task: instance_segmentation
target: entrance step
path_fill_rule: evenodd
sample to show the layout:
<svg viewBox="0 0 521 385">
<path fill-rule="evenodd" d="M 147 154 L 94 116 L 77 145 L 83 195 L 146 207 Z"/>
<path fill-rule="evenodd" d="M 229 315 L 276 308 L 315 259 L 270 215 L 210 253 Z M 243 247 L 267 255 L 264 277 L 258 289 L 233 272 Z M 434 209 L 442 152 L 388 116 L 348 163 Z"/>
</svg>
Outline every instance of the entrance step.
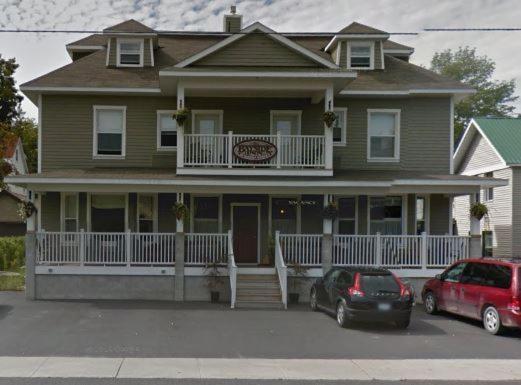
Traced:
<svg viewBox="0 0 521 385">
<path fill-rule="evenodd" d="M 237 292 L 236 303 L 238 307 L 259 308 L 281 308 L 281 293 L 278 278 L 276 275 L 265 275 L 237 274 Z"/>
</svg>

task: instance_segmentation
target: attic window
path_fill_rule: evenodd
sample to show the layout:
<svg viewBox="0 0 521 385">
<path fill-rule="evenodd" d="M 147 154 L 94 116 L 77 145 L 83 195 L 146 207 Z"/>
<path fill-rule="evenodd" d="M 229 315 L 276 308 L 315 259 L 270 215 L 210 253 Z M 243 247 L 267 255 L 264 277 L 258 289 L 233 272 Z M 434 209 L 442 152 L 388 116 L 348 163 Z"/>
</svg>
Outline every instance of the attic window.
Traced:
<svg viewBox="0 0 521 385">
<path fill-rule="evenodd" d="M 117 45 L 118 60 L 117 64 L 118 66 L 141 67 L 143 66 L 143 40 L 118 40 Z"/>
<path fill-rule="evenodd" d="M 373 57 L 373 43 L 350 43 L 348 51 L 348 59 L 349 67 L 355 69 L 372 69 L 374 60 Z"/>
</svg>

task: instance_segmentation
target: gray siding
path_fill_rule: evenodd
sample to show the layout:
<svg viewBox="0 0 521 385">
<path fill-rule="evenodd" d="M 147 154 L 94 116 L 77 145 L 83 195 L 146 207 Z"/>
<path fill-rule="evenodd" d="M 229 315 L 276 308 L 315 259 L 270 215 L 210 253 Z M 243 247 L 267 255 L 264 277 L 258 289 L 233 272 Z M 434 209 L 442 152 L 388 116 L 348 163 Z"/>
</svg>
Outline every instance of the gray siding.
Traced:
<svg viewBox="0 0 521 385">
<path fill-rule="evenodd" d="M 443 235 L 449 233 L 449 199 L 447 196 L 440 194 L 432 194 L 430 197 L 430 233 L 436 235 Z"/>
<path fill-rule="evenodd" d="M 493 247 L 493 252 L 495 256 L 511 256 L 512 252 L 512 192 L 512 169 L 508 168 L 494 172 L 492 177 L 510 180 L 510 183 L 506 186 L 494 188 L 494 193 L 493 200 L 485 203 L 487 205 L 489 212 L 488 218 L 484 218 L 482 221 L 483 230 L 489 230 L 493 231 L 494 238 Z M 484 197 L 484 191 L 482 191 L 480 196 Z"/>
<path fill-rule="evenodd" d="M 283 45 L 267 36 L 259 34 L 253 34 L 242 38 L 237 41 L 194 63 L 194 66 L 271 66 L 312 67 L 318 67 L 319 65 L 313 61 Z"/>
<path fill-rule="evenodd" d="M 18 213 L 18 209 L 19 201 L 7 193 L 0 193 L 0 223 L 17 223 L 22 221 Z"/>
<path fill-rule="evenodd" d="M 152 62 L 151 55 L 152 53 L 150 48 L 151 47 L 150 40 L 151 39 L 144 39 L 144 55 L 143 62 L 144 66 L 152 66 Z"/>
<path fill-rule="evenodd" d="M 380 41 L 376 41 L 374 47 L 374 68 L 377 69 L 383 69 L 384 62 L 383 64 L 382 60 L 382 42 Z"/>
<path fill-rule="evenodd" d="M 41 222 L 42 220 L 41 229 L 48 231 L 60 231 L 60 193 L 56 192 L 48 192 L 43 194 L 41 198 Z"/>
<path fill-rule="evenodd" d="M 116 38 L 110 38 L 107 43 L 108 45 L 108 51 L 107 53 L 109 58 L 108 62 L 108 66 L 116 67 L 117 63 L 117 43 Z"/>
<path fill-rule="evenodd" d="M 459 173 L 463 173 L 485 167 L 502 164 L 502 160 L 495 152 L 488 142 L 478 133 L 477 133 L 471 143 L 462 162 L 457 171 Z"/>
<path fill-rule="evenodd" d="M 517 257 L 521 256 L 521 168 L 515 167 L 511 169 L 513 174 L 512 179 L 512 255 Z"/>
<path fill-rule="evenodd" d="M 458 235 L 465 236 L 470 234 L 470 217 L 469 213 L 470 207 L 470 196 L 466 195 L 455 197 L 453 201 L 453 217 L 456 222 L 457 228 L 457 233 L 453 235 Z"/>
</svg>

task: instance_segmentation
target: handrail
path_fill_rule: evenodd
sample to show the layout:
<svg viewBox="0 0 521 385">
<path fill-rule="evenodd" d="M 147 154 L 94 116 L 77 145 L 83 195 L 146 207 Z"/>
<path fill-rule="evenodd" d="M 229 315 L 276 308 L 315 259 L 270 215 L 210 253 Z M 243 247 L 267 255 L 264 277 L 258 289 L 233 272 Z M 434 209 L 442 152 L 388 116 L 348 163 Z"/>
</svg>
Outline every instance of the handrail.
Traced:
<svg viewBox="0 0 521 385">
<path fill-rule="evenodd" d="M 280 235 L 279 231 L 276 231 L 275 236 L 275 264 L 278 275 L 279 283 L 281 291 L 282 302 L 285 309 L 287 309 L 287 267 L 284 260 L 280 243 Z"/>
<path fill-rule="evenodd" d="M 236 302 L 236 296 L 237 274 L 237 266 L 235 262 L 233 247 L 233 239 L 232 230 L 228 230 L 228 269 L 230 282 L 231 304 L 231 308 L 234 309 Z"/>
</svg>

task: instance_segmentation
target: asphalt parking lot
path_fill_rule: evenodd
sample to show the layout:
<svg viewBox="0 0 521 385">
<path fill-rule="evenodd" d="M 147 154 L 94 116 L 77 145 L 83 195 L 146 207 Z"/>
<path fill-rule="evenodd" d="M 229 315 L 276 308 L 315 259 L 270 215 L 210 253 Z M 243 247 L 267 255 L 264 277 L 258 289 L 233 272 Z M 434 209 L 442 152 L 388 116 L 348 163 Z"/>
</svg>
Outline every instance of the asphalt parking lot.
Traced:
<svg viewBox="0 0 521 385">
<path fill-rule="evenodd" d="M 22 293 L 0 292 L 0 356 L 176 357 L 241 358 L 405 359 L 422 358 L 488 358 L 521 359 L 521 332 L 513 331 L 504 336 L 491 336 L 481 328 L 480 323 L 449 315 L 429 316 L 420 308 L 415 309 L 410 327 L 406 330 L 397 330 L 390 325 L 366 325 L 347 330 L 339 328 L 332 317 L 322 313 L 312 313 L 305 305 L 293 307 L 288 310 L 230 310 L 226 304 L 129 301 L 26 301 Z"/>
</svg>

